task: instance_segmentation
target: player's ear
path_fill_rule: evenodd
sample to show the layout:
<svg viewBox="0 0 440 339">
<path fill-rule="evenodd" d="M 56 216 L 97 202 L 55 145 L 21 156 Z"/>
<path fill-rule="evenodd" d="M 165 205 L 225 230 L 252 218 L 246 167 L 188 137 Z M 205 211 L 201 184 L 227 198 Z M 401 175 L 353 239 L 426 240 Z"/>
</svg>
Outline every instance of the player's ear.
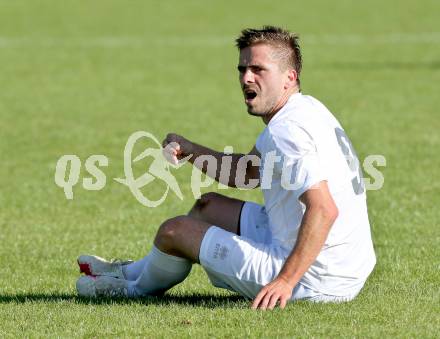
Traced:
<svg viewBox="0 0 440 339">
<path fill-rule="evenodd" d="M 297 75 L 297 74 L 296 70 L 292 69 L 289 69 L 287 75 L 287 80 L 285 86 L 286 89 L 291 88 L 296 85 Z"/>
<path fill-rule="evenodd" d="M 292 69 L 290 70 L 289 71 L 288 77 L 290 82 L 294 84 L 296 83 L 297 79 L 297 74 L 296 70 Z"/>
</svg>

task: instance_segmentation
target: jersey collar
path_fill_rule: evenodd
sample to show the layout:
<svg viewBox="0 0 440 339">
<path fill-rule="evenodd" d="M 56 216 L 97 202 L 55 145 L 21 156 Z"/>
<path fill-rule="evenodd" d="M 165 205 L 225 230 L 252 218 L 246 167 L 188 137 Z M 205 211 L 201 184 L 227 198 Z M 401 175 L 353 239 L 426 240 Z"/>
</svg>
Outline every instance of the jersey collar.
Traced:
<svg viewBox="0 0 440 339">
<path fill-rule="evenodd" d="M 281 120 L 284 118 L 290 107 L 292 107 L 293 102 L 297 101 L 302 95 L 302 92 L 298 92 L 291 95 L 285 104 L 272 118 L 267 125 L 268 126 L 269 126 L 277 121 Z"/>
</svg>

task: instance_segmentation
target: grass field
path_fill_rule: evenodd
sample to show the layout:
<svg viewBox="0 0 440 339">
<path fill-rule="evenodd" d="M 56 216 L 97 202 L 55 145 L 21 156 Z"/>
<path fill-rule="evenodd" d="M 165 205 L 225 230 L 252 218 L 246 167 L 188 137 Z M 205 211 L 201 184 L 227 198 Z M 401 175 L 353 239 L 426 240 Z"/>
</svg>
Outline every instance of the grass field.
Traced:
<svg viewBox="0 0 440 339">
<path fill-rule="evenodd" d="M 106 337 L 110 336 L 183 337 L 438 337 L 440 330 L 440 208 L 440 132 L 440 30 L 438 1 L 301 2 L 291 1 L 264 2 L 133 1 L 14 1 L 0 0 L 0 337 Z M 156 228 L 166 218 L 185 213 L 193 203 L 189 182 L 191 167 L 187 166 L 175 171 L 185 199 L 181 202 L 172 192 L 159 208 L 147 208 L 138 203 L 127 188 L 111 179 L 123 176 L 123 150 L 130 133 L 144 129 L 161 139 L 170 130 L 218 150 L 229 144 L 242 153 L 250 149 L 264 124 L 246 114 L 238 84 L 236 70 L 237 54 L 232 41 L 242 27 L 280 24 L 301 34 L 304 59 L 302 90 L 322 100 L 343 124 L 362 159 L 369 154 L 383 154 L 387 160 L 384 188 L 369 192 L 369 209 L 378 263 L 362 294 L 352 303 L 336 305 L 292 303 L 283 311 L 251 312 L 248 302 L 230 293 L 211 287 L 201 267 L 195 267 L 187 281 L 171 290 L 165 298 L 134 301 L 107 300 L 99 302 L 77 299 L 74 285 L 78 275 L 75 259 L 81 253 L 95 253 L 106 257 L 139 258 L 150 249 Z M 106 187 L 100 191 L 85 191 L 80 183 L 74 187 L 74 199 L 69 202 L 54 181 L 55 162 L 64 154 L 77 154 L 83 162 L 92 154 L 105 154 L 109 159 Z M 259 191 L 228 191 L 227 195 L 262 202 Z M 164 187 L 158 182 L 143 190 L 152 197 L 159 197 Z"/>
</svg>

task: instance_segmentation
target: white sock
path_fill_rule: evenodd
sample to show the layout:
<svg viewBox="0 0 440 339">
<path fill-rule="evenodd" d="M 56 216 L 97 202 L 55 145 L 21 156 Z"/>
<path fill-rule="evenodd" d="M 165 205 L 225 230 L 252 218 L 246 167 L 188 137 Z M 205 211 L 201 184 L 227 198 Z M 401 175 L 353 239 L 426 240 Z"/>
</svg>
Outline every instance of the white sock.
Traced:
<svg viewBox="0 0 440 339">
<path fill-rule="evenodd" d="M 125 265 L 122 266 L 122 270 L 125 278 L 126 280 L 135 281 L 140 275 L 147 261 L 148 256 L 145 256 L 145 257 L 139 260 L 129 264 Z"/>
<path fill-rule="evenodd" d="M 146 258 L 146 261 L 143 269 L 136 281 L 129 281 L 128 286 L 128 294 L 133 297 L 149 295 L 165 292 L 167 290 L 181 282 L 187 277 L 190 272 L 193 264 L 187 259 L 170 255 L 162 252 L 154 246 Z"/>
</svg>

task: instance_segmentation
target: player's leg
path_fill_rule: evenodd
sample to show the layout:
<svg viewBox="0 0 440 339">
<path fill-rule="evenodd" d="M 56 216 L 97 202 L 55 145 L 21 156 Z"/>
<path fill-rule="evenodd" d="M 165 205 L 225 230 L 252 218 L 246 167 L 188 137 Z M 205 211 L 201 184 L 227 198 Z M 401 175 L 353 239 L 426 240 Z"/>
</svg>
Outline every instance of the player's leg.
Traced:
<svg viewBox="0 0 440 339">
<path fill-rule="evenodd" d="M 97 296 L 117 296 L 135 297 L 158 294 L 162 293 L 184 280 L 188 275 L 194 262 L 198 262 L 198 254 L 203 237 L 210 224 L 204 221 L 187 216 L 180 216 L 165 221 L 160 227 L 157 233 L 152 250 L 143 260 L 143 267 L 139 276 L 134 282 L 105 275 L 96 277 L 90 276 L 81 277 L 77 283 L 77 288 L 79 295 L 92 297 Z"/>
<path fill-rule="evenodd" d="M 211 225 L 215 225 L 235 234 L 240 234 L 240 216 L 242 208 L 245 203 L 244 201 L 228 197 L 214 192 L 210 192 L 202 195 L 195 203 L 190 211 L 188 212 L 188 216 L 205 222 Z M 126 280 L 136 280 L 139 276 L 146 262 L 147 256 L 137 261 L 121 267 Z M 197 232 L 196 228 L 188 231 L 191 232 Z"/>
<path fill-rule="evenodd" d="M 281 248 L 271 246 L 271 235 L 268 229 L 268 220 L 264 207 L 253 203 L 246 203 L 243 207 L 243 237 L 216 226 L 209 222 L 193 218 L 192 216 L 182 216 L 171 219 L 162 224 L 155 238 L 153 250 L 155 256 L 152 261 L 148 261 L 142 273 L 136 282 L 132 283 L 134 294 L 141 295 L 161 292 L 184 280 L 190 269 L 184 271 L 184 265 L 189 265 L 193 263 L 201 263 L 216 286 L 230 288 L 247 297 L 254 297 L 262 287 L 273 279 L 278 273 L 287 255 Z M 170 267 L 170 273 L 164 274 L 157 274 L 154 270 L 164 270 Z M 152 284 L 151 276 L 162 277 Z M 158 289 L 159 284 L 164 287 Z"/>
<path fill-rule="evenodd" d="M 236 234 L 240 234 L 240 217 L 241 211 L 245 202 L 237 199 L 228 197 L 214 192 L 210 192 L 202 195 L 195 203 L 191 210 L 189 211 L 188 216 L 204 221 L 212 225 L 215 225 L 228 231 Z"/>
<path fill-rule="evenodd" d="M 187 215 L 210 224 L 215 225 L 235 234 L 240 234 L 240 214 L 245 202 L 237 199 L 227 197 L 217 193 L 204 193 L 196 202 Z M 134 262 L 108 261 L 100 257 L 88 255 L 81 255 L 78 259 L 78 263 L 80 267 L 80 271 L 88 275 L 95 275 L 97 276 L 106 275 L 133 281 L 137 279 L 141 273 L 147 261 L 147 256 Z"/>
<path fill-rule="evenodd" d="M 146 261 L 141 273 L 137 279 L 128 283 L 128 295 L 134 297 L 162 293 L 184 280 L 191 270 L 192 264 L 199 261 L 198 257 L 201 243 L 206 232 L 211 225 L 204 221 L 188 216 L 180 216 L 168 220 L 161 225 L 157 233 L 152 250 L 147 257 Z"/>
<path fill-rule="evenodd" d="M 162 224 L 156 236 L 153 248 L 147 257 L 142 272 L 136 281 L 129 281 L 107 277 L 100 278 L 98 282 L 88 280 L 84 282 L 93 285 L 92 292 L 86 286 L 84 295 L 110 295 L 118 290 L 123 290 L 125 296 L 132 297 L 161 293 L 181 282 L 187 277 L 194 262 L 200 262 L 205 269 L 215 286 L 229 288 L 234 290 L 245 296 L 253 297 L 264 284 L 268 283 L 281 268 L 284 255 L 271 248 L 266 240 L 270 234 L 265 230 L 267 225 L 267 216 L 262 206 L 247 202 L 243 207 L 243 238 L 209 223 L 189 216 L 181 216 L 168 220 Z M 265 269 L 261 270 L 264 265 Z"/>
<path fill-rule="evenodd" d="M 130 282 L 130 290 L 133 295 L 142 295 L 162 292 L 183 281 L 189 273 L 192 263 L 200 263 L 203 257 L 203 265 L 213 283 L 220 287 L 230 287 L 245 296 L 251 295 L 245 290 L 250 289 L 252 294 L 273 278 L 273 273 L 281 268 L 281 261 L 285 259 L 268 245 L 271 241 L 271 236 L 268 230 L 268 222 L 264 207 L 254 203 L 244 203 L 218 195 L 205 196 L 205 205 L 201 208 L 197 203 L 188 216 L 180 216 L 168 220 L 161 225 L 157 233 L 152 251 L 147 257 L 147 261 L 141 274 L 135 282 Z M 262 275 L 259 268 L 262 261 L 267 265 L 271 262 L 277 263 L 268 268 L 266 274 Z M 247 237 L 242 239 L 237 235 L 239 222 L 243 220 L 243 235 Z M 234 214 L 228 218 L 220 215 L 218 211 L 214 211 L 214 207 L 223 209 L 223 214 Z M 241 266 L 250 268 L 242 271 L 247 275 L 241 276 L 239 272 L 235 272 L 236 268 Z M 240 211 L 243 207 L 243 217 L 240 217 Z M 221 223 L 222 227 L 218 227 L 216 223 Z M 220 267 L 222 272 L 216 272 Z"/>
<path fill-rule="evenodd" d="M 170 255 L 181 257 L 191 261 L 193 263 L 199 263 L 199 256 L 200 246 L 204 236 L 211 224 L 205 221 L 194 218 L 190 216 L 180 216 L 168 220 L 162 224 L 157 233 L 153 244 L 161 251 Z"/>
<path fill-rule="evenodd" d="M 239 200 L 226 197 L 212 193 L 203 195 L 196 203 L 187 216 L 178 217 L 168 220 L 162 224 L 158 231 L 152 251 L 145 257 L 137 262 L 122 266 L 122 271 L 126 281 L 131 279 L 122 288 L 127 290 L 128 297 L 159 293 L 168 289 L 184 280 L 191 270 L 192 263 L 199 261 L 199 253 L 202 240 L 208 228 L 215 223 L 224 229 L 235 234 L 239 233 L 240 213 L 244 203 Z M 96 295 L 96 282 L 84 278 L 81 284 L 85 285 L 85 294 Z M 119 286 L 119 282 L 98 278 L 104 281 L 103 285 L 111 287 L 114 283 Z M 93 285 L 91 294 L 89 285 Z M 79 286 L 78 291 L 82 288 Z"/>
</svg>

